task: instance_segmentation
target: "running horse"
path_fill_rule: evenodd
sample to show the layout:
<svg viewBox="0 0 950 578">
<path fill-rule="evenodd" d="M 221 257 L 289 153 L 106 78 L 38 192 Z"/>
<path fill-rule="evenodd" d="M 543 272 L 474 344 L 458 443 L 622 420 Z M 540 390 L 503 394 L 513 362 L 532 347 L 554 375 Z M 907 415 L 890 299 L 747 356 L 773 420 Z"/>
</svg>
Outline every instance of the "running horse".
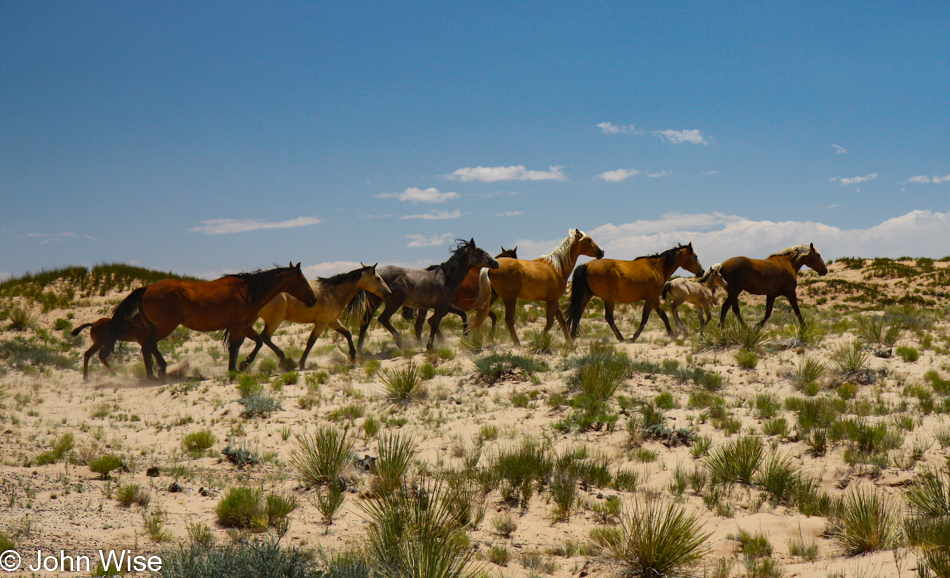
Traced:
<svg viewBox="0 0 950 578">
<path fill-rule="evenodd" d="M 656 310 L 664 323 L 669 335 L 673 334 L 668 318 L 659 305 L 665 283 L 676 270 L 681 267 L 696 275 L 702 275 L 702 268 L 691 244 L 679 245 L 658 254 L 639 257 L 633 260 L 604 259 L 588 263 L 577 268 L 572 279 L 572 288 L 568 311 L 568 317 L 572 337 L 576 337 L 577 332 L 584 309 L 591 298 L 597 296 L 603 300 L 605 307 L 605 319 L 619 341 L 623 342 L 624 338 L 614 322 L 614 309 L 616 304 L 644 301 L 641 323 L 630 341 L 635 342 L 645 327 L 651 311 Z"/>
<path fill-rule="evenodd" d="M 86 323 L 77 327 L 71 332 L 71 336 L 77 336 L 88 327 L 92 344 L 84 353 L 83 372 L 83 380 L 88 382 L 88 367 L 91 357 L 98 352 L 100 361 L 112 374 L 114 371 L 108 362 L 103 348 L 107 338 L 108 326 L 111 318 L 104 317 L 92 323 Z M 138 316 L 132 318 L 119 335 L 117 341 L 134 342 L 141 346 L 148 334 L 148 330 L 140 317 Z M 157 358 L 162 366 L 166 365 L 164 358 L 156 350 Z M 143 349 L 143 356 L 146 354 Z"/>
<path fill-rule="evenodd" d="M 764 317 L 758 325 L 763 326 L 771 315 L 775 299 L 780 296 L 785 296 L 789 302 L 800 323 L 804 325 L 804 319 L 799 309 L 796 295 L 798 270 L 807 265 L 821 276 L 827 275 L 827 268 L 814 244 L 803 244 L 787 248 L 764 259 L 753 259 L 741 256 L 731 258 L 722 263 L 721 273 L 728 286 L 727 297 L 722 306 L 720 320 L 721 327 L 731 307 L 739 322 L 743 323 L 738 303 L 739 294 L 744 291 L 756 295 L 766 295 L 766 309 Z"/>
<path fill-rule="evenodd" d="M 357 269 L 328 278 L 318 278 L 309 282 L 317 302 L 309 307 L 299 300 L 287 293 L 278 294 L 260 310 L 259 317 L 266 323 L 253 350 L 242 364 L 242 369 L 252 362 L 263 344 L 267 344 L 284 364 L 285 353 L 270 340 L 274 332 L 284 320 L 293 323 L 312 323 L 313 327 L 305 349 L 297 365 L 301 370 L 305 368 L 307 358 L 317 338 L 329 327 L 347 339 L 351 361 L 356 359 L 356 352 L 350 331 L 338 320 L 342 312 L 360 308 L 361 301 L 353 298 L 361 291 L 365 291 L 384 298 L 391 294 L 389 287 L 376 271 L 376 264 L 369 266 L 363 265 Z"/>
<path fill-rule="evenodd" d="M 149 354 L 158 355 L 157 343 L 181 325 L 200 332 L 225 331 L 224 339 L 228 345 L 229 357 L 228 370 L 236 370 L 240 347 L 246 337 L 259 338 L 253 327 L 261 308 L 278 294 L 286 292 L 310 306 L 317 301 L 298 264 L 269 270 L 228 275 L 212 281 L 199 281 L 167 279 L 135 290 L 117 306 L 110 321 L 103 351 L 108 356 L 132 319 L 140 315 L 149 331 L 142 342 L 147 378 L 153 378 L 152 362 Z M 160 366 L 158 372 L 160 377 L 165 375 L 165 361 L 158 356 Z"/>
<path fill-rule="evenodd" d="M 460 286 L 453 305 L 462 311 L 460 315 L 463 323 L 463 335 L 468 333 L 467 312 L 477 308 L 480 295 L 487 295 L 490 290 L 487 270 L 479 267 L 472 267 Z M 421 342 L 421 337 L 427 309 L 417 311 L 404 307 L 402 311 L 405 320 L 412 320 L 415 316 L 415 334 L 417 341 Z M 512 249 L 505 249 L 502 245 L 500 253 L 495 256 L 496 259 L 504 257 L 511 258 L 517 258 L 517 245 Z M 490 311 L 488 315 L 492 322 L 492 333 L 494 333 L 497 318 L 494 312 Z M 435 270 L 440 265 L 431 265 L 426 270 Z"/>
<path fill-rule="evenodd" d="M 717 263 L 706 270 L 702 276 L 696 279 L 680 278 L 669 281 L 664 285 L 662 297 L 669 302 L 675 330 L 682 330 L 684 335 L 688 335 L 687 328 L 678 315 L 678 307 L 684 303 L 691 303 L 696 307 L 702 330 L 711 319 L 710 305 L 714 299 L 717 286 L 727 291 L 728 287 L 720 273 L 721 263 Z"/>
<path fill-rule="evenodd" d="M 566 342 L 571 343 L 572 339 L 557 301 L 565 292 L 568 279 L 580 255 L 602 259 L 604 252 L 588 235 L 577 229 L 570 229 L 569 234 L 552 253 L 534 260 L 499 258 L 499 269 L 488 272 L 492 292 L 491 297 L 480 307 L 473 324 L 478 331 L 488 314 L 493 302 L 500 297 L 505 305 L 505 321 L 515 347 L 521 345 L 514 327 L 515 313 L 518 299 L 530 301 L 544 301 L 546 305 L 546 318 L 545 333 L 550 330 L 556 318 L 563 331 Z"/>
<path fill-rule="evenodd" d="M 473 241 L 458 240 L 448 260 L 437 266 L 426 270 L 409 269 L 395 266 L 382 266 L 377 271 L 390 288 L 391 294 L 387 296 L 366 295 L 363 291 L 355 299 L 366 299 L 367 306 L 361 324 L 357 348 L 361 356 L 366 332 L 379 305 L 385 303 L 384 309 L 377 319 L 392 335 L 398 347 L 402 348 L 402 337 L 390 322 L 390 318 L 403 306 L 415 309 L 433 309 L 433 315 L 429 318 L 430 334 L 426 348 L 431 351 L 436 336 L 441 336 L 438 329 L 442 318 L 450 311 L 460 315 L 464 313 L 453 304 L 460 286 L 472 267 L 496 269 L 500 264 L 481 248 L 477 247 Z"/>
</svg>

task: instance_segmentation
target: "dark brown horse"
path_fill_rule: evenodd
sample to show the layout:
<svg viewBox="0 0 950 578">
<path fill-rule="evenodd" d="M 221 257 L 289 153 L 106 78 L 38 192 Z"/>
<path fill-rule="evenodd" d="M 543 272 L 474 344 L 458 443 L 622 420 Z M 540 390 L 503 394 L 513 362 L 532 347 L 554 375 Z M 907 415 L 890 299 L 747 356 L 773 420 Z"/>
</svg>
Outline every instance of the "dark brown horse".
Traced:
<svg viewBox="0 0 950 578">
<path fill-rule="evenodd" d="M 70 333 L 75 337 L 85 328 L 90 327 L 91 347 L 84 353 L 83 374 L 84 381 L 88 381 L 88 366 L 91 357 L 99 351 L 99 358 L 103 364 L 110 372 L 114 373 L 103 349 L 107 338 L 108 326 L 111 318 L 103 317 L 93 323 L 86 323 L 79 326 Z M 118 337 L 118 341 L 133 342 L 137 343 L 141 346 L 148 334 L 148 330 L 140 317 L 133 317 L 125 326 L 122 332 Z M 161 354 L 157 353 L 157 359 L 163 368 L 166 364 Z M 146 354 L 143 348 L 143 356 Z"/>
<path fill-rule="evenodd" d="M 487 274 L 481 275 L 482 267 L 472 267 L 460 286 L 453 305 L 461 311 L 460 315 L 463 325 L 463 333 L 468 333 L 467 312 L 476 308 L 479 303 L 478 299 L 480 295 L 487 295 L 487 291 L 490 291 Z M 424 323 L 427 310 L 421 310 L 417 311 L 403 307 L 403 315 L 405 319 L 412 320 L 415 316 L 415 336 L 420 343 Z M 512 249 L 505 249 L 502 245 L 501 252 L 494 258 L 510 258 L 517 259 L 517 246 Z M 488 315 L 492 323 L 492 334 L 496 328 L 497 315 L 491 310 Z M 431 265 L 426 270 L 435 270 L 439 265 Z"/>
<path fill-rule="evenodd" d="M 645 256 L 632 260 L 601 259 L 578 267 L 573 276 L 571 296 L 567 315 L 572 337 L 576 337 L 583 310 L 594 295 L 604 300 L 606 321 L 620 342 L 625 340 L 614 322 L 614 308 L 617 303 L 631 303 L 644 301 L 641 323 L 631 341 L 636 341 L 645 327 L 651 311 L 656 310 L 666 327 L 668 334 L 673 334 L 668 318 L 659 305 L 665 283 L 680 266 L 698 276 L 704 272 L 690 244 L 672 248 L 656 255 Z"/>
<path fill-rule="evenodd" d="M 115 343 L 132 318 L 141 314 L 149 331 L 142 344 L 147 376 L 153 378 L 152 364 L 148 353 L 157 354 L 157 342 L 166 337 L 180 325 L 196 331 L 207 332 L 224 330 L 229 352 L 229 371 L 236 370 L 240 346 L 245 338 L 260 339 L 253 327 L 261 308 L 279 293 L 286 292 L 311 307 L 317 300 L 298 264 L 286 267 L 224 276 L 214 281 L 198 281 L 167 279 L 136 290 L 118 305 L 109 324 L 107 339 L 103 350 L 107 356 L 111 353 Z M 160 360 L 159 376 L 165 375 L 165 363 Z"/>
<path fill-rule="evenodd" d="M 386 305 L 377 320 L 393 335 L 398 347 L 402 348 L 402 337 L 390 322 L 391 316 L 404 306 L 416 309 L 433 309 L 433 315 L 429 318 L 430 334 L 426 348 L 433 349 L 434 340 L 438 336 L 441 319 L 450 311 L 457 314 L 463 313 L 453 305 L 459 287 L 472 267 L 485 267 L 496 269 L 499 263 L 482 249 L 476 246 L 473 239 L 469 241 L 458 240 L 450 258 L 439 266 L 425 270 L 410 269 L 393 266 L 381 266 L 376 270 L 391 290 L 391 294 L 381 297 L 363 292 L 357 295 L 357 299 L 365 298 L 367 305 L 360 328 L 357 350 L 361 355 L 366 333 L 373 316 L 381 303 Z"/>
<path fill-rule="evenodd" d="M 721 308 L 720 326 L 723 325 L 730 307 L 739 321 L 743 323 L 737 299 L 742 291 L 753 294 L 766 296 L 766 313 L 759 326 L 764 325 L 771 315 L 775 299 L 779 296 L 786 296 L 800 323 L 804 324 L 804 319 L 798 307 L 796 291 L 797 285 L 797 273 L 804 266 L 808 266 L 822 276 L 827 275 L 827 268 L 814 244 L 803 244 L 787 248 L 764 259 L 752 259 L 745 257 L 737 257 L 731 258 L 722 263 L 721 274 L 728 285 L 727 297 Z"/>
</svg>

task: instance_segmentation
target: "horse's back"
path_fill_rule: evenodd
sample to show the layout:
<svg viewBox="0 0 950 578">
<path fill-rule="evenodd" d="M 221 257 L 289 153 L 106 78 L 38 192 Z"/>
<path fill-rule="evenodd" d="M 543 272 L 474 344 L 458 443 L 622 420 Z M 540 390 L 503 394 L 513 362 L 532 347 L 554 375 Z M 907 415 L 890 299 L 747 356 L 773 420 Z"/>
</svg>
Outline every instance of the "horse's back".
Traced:
<svg viewBox="0 0 950 578">
<path fill-rule="evenodd" d="M 587 262 L 587 285 L 594 295 L 613 302 L 624 303 L 631 303 L 650 297 L 660 297 L 665 283 L 662 271 L 657 271 L 650 259 L 627 260 L 600 259 Z"/>
<path fill-rule="evenodd" d="M 729 294 L 738 293 L 744 291 L 758 295 L 766 295 L 777 294 L 786 291 L 790 288 L 794 290 L 796 283 L 796 276 L 794 270 L 781 261 L 777 262 L 770 259 L 754 259 L 741 256 L 731 258 L 723 262 L 720 270 L 720 274 L 729 287 Z"/>
<path fill-rule="evenodd" d="M 561 279 L 551 265 L 543 260 L 525 260 L 510 258 L 498 258 L 499 268 L 489 270 L 489 276 L 493 290 L 504 299 L 509 299 L 515 297 L 525 300 L 534 301 L 546 301 L 559 298 L 565 290 L 567 277 Z"/>
</svg>

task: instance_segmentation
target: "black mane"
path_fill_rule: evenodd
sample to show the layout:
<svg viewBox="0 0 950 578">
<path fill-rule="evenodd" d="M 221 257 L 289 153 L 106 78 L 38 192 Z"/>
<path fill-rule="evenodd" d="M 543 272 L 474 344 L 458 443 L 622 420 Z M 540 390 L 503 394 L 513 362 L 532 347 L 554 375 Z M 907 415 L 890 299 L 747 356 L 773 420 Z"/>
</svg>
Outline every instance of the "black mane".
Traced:
<svg viewBox="0 0 950 578">
<path fill-rule="evenodd" d="M 278 267 L 268 270 L 257 270 L 249 272 L 239 273 L 227 275 L 224 277 L 235 277 L 244 280 L 248 287 L 252 301 L 262 297 L 274 283 L 277 275 L 282 272 L 290 270 L 290 267 Z"/>
<path fill-rule="evenodd" d="M 355 270 L 335 275 L 328 278 L 318 278 L 318 280 L 322 285 L 329 286 L 335 286 L 347 282 L 352 283 L 356 283 L 359 279 L 364 271 L 369 267 L 363 267 Z"/>
<path fill-rule="evenodd" d="M 665 251 L 656 254 L 637 257 L 635 260 L 644 259 L 651 259 L 662 258 L 664 261 L 664 265 L 671 266 L 675 261 L 676 255 L 679 250 L 686 247 L 686 245 L 678 244 L 678 245 Z"/>
<path fill-rule="evenodd" d="M 433 271 L 441 269 L 445 273 L 446 277 L 450 277 L 458 270 L 461 265 L 465 255 L 464 250 L 468 248 L 469 242 L 462 239 L 456 239 L 456 246 L 450 250 L 451 256 L 444 262 L 438 265 L 432 265 L 426 268 L 427 271 Z"/>
</svg>

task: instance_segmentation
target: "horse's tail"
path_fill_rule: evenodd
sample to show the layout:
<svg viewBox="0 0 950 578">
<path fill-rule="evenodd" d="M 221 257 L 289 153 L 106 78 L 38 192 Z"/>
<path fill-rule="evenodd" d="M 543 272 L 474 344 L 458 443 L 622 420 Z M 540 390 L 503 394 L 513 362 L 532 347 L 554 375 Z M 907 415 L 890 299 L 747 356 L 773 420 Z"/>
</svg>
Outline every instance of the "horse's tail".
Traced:
<svg viewBox="0 0 950 578">
<path fill-rule="evenodd" d="M 479 272 L 479 291 L 475 306 L 476 314 L 472 324 L 473 329 L 477 332 L 480 330 L 491 309 L 492 297 L 492 293 L 491 282 L 488 268 L 482 268 Z"/>
<path fill-rule="evenodd" d="M 365 290 L 361 290 L 347 305 L 342 313 L 341 318 L 345 324 L 351 324 L 355 318 L 357 323 L 362 324 L 368 312 L 376 310 L 382 301 L 382 298 Z"/>
<path fill-rule="evenodd" d="M 667 281 L 664 285 L 661 297 L 665 300 L 669 300 L 669 292 L 672 286 L 672 281 Z"/>
<path fill-rule="evenodd" d="M 575 269 L 572 277 L 571 284 L 570 300 L 567 306 L 566 316 L 569 330 L 572 336 L 575 336 L 583 313 L 584 307 L 592 294 L 587 284 L 588 264 L 583 264 Z"/>
<path fill-rule="evenodd" d="M 77 336 L 83 330 L 88 327 L 92 327 L 93 323 L 86 323 L 81 325 L 74 329 L 71 333 L 72 336 Z"/>
<path fill-rule="evenodd" d="M 115 310 L 111 319 L 108 324 L 106 338 L 103 350 L 103 356 L 108 356 L 112 354 L 116 342 L 130 319 L 141 312 L 141 305 L 142 299 L 147 287 L 142 287 L 135 290 L 118 305 Z"/>
</svg>

